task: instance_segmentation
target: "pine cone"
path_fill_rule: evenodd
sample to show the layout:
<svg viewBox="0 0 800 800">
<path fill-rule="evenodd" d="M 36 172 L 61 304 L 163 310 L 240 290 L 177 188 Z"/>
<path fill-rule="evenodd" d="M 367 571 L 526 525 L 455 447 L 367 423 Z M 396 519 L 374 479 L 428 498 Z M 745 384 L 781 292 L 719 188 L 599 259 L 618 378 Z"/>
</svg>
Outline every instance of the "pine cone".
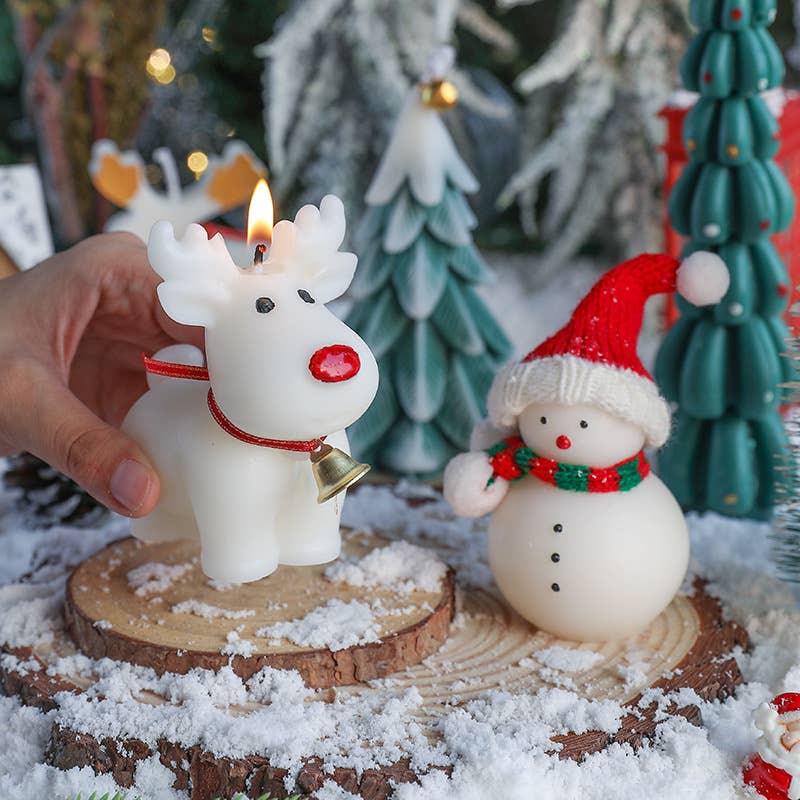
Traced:
<svg viewBox="0 0 800 800">
<path fill-rule="evenodd" d="M 28 452 L 7 458 L 3 482 L 14 494 L 18 510 L 26 516 L 38 527 L 50 527 L 62 524 L 84 526 L 95 525 L 107 514 L 107 510 L 72 480 Z"/>
</svg>

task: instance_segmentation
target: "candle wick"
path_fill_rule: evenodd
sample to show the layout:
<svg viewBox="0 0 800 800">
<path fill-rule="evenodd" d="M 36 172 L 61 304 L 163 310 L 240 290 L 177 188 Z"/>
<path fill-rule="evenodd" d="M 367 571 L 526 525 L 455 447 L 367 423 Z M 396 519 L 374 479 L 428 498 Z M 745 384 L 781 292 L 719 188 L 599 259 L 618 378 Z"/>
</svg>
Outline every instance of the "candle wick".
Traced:
<svg viewBox="0 0 800 800">
<path fill-rule="evenodd" d="M 255 248 L 253 263 L 255 265 L 264 263 L 263 262 L 267 247 L 264 243 L 258 243 Z"/>
</svg>

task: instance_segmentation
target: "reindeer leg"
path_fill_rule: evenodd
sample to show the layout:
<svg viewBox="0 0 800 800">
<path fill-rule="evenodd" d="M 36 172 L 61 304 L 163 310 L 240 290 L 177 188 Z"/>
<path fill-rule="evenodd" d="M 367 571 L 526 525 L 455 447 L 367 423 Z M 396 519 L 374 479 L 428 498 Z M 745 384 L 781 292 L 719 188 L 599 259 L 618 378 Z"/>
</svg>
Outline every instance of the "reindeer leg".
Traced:
<svg viewBox="0 0 800 800">
<path fill-rule="evenodd" d="M 318 488 L 308 465 L 303 463 L 298 470 L 293 488 L 284 495 L 277 519 L 277 529 L 280 542 L 280 564 L 300 566 L 327 563 L 338 557 L 341 549 L 341 539 L 339 525 L 344 492 L 322 504 L 317 503 Z M 342 433 L 330 436 L 327 441 L 333 446 L 348 451 L 346 436 Z"/>
<path fill-rule="evenodd" d="M 169 541 L 181 539 L 194 539 L 198 537 L 197 527 L 193 518 L 157 508 L 147 516 L 133 520 L 131 526 L 132 535 L 138 539 L 147 542 Z"/>
<path fill-rule="evenodd" d="M 190 487 L 190 495 L 200 535 L 202 551 L 201 561 L 204 572 L 210 577 L 224 583 L 243 583 L 257 580 L 271 574 L 277 568 L 279 551 L 275 531 L 275 514 L 270 505 L 264 503 L 263 494 L 247 491 L 242 487 L 220 493 L 212 491 L 200 484 Z"/>
</svg>

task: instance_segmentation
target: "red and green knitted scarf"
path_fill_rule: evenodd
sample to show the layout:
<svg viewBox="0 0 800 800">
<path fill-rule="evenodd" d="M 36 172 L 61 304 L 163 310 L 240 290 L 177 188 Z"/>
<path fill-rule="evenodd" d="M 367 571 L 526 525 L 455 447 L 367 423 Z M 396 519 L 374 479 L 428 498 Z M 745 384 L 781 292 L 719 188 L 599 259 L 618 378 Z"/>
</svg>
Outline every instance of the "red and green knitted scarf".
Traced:
<svg viewBox="0 0 800 800">
<path fill-rule="evenodd" d="M 642 451 L 630 458 L 606 468 L 595 468 L 587 466 L 561 463 L 538 455 L 526 445 L 520 437 L 508 437 L 487 451 L 494 472 L 487 485 L 491 485 L 499 477 L 512 482 L 530 474 L 549 484 L 561 489 L 580 492 L 601 493 L 632 490 L 650 473 L 650 466 Z"/>
</svg>

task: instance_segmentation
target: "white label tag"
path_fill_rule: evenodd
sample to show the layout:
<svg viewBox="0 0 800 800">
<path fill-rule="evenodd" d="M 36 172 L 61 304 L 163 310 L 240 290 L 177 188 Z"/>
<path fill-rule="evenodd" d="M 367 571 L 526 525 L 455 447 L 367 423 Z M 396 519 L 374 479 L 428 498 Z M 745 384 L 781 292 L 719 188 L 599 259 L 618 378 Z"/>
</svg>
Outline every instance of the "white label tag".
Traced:
<svg viewBox="0 0 800 800">
<path fill-rule="evenodd" d="M 53 254 L 54 250 L 50 225 L 46 210 L 40 175 L 37 167 L 30 164 L 0 166 L 0 245 L 20 269 L 28 269 Z"/>
</svg>

